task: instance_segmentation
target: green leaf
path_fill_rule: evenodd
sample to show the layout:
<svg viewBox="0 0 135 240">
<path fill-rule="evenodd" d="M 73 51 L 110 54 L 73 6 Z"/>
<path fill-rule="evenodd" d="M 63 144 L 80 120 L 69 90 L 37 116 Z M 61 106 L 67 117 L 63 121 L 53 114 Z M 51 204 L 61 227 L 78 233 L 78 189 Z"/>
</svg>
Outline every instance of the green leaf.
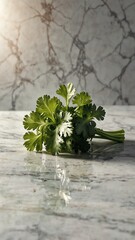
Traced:
<svg viewBox="0 0 135 240">
<path fill-rule="evenodd" d="M 33 129 L 34 131 L 35 129 L 45 125 L 46 124 L 42 116 L 37 112 L 32 111 L 30 114 L 31 115 L 25 115 L 24 117 L 23 124 L 25 129 L 29 130 Z"/>
<path fill-rule="evenodd" d="M 56 154 L 60 152 L 61 150 L 61 144 L 63 143 L 63 139 L 59 134 L 59 130 L 57 126 L 56 129 L 51 131 L 52 130 L 48 131 L 48 135 L 47 136 L 45 145 L 46 149 L 46 151 L 52 153 L 52 154 Z"/>
<path fill-rule="evenodd" d="M 63 118 L 61 123 L 60 123 L 58 127 L 60 136 L 65 136 L 63 137 L 70 136 L 71 136 L 72 132 L 72 117 L 70 113 L 68 112 L 66 112 L 64 118 Z"/>
<path fill-rule="evenodd" d="M 27 149 L 27 150 L 32 151 L 35 149 L 37 150 L 35 151 L 41 151 L 42 149 L 42 134 L 40 133 L 36 135 L 36 134 L 32 132 L 28 132 L 26 133 L 25 134 L 23 138 L 27 141 L 25 141 L 24 144 Z"/>
<path fill-rule="evenodd" d="M 64 138 L 64 141 L 61 145 L 61 150 L 62 152 L 66 152 L 71 153 L 73 149 L 72 148 L 72 138 L 71 137 L 68 137 Z"/>
<path fill-rule="evenodd" d="M 56 97 L 50 98 L 49 94 L 37 99 L 36 111 L 32 111 L 29 115 L 24 116 L 23 124 L 25 129 L 30 130 L 36 130 L 36 133 L 29 131 L 24 135 L 24 144 L 27 149 L 31 151 L 36 150 L 41 152 L 42 148 L 43 143 L 46 147 L 46 151 L 55 154 L 59 153 L 63 151 L 68 152 L 72 152 L 73 150 L 76 152 L 87 152 L 90 147 L 90 142 L 87 140 L 94 138 L 100 138 L 112 140 L 118 142 L 123 142 L 124 140 L 125 134 L 124 130 L 114 131 L 110 132 L 102 130 L 103 129 L 96 128 L 96 124 L 92 119 L 103 120 L 105 115 L 105 111 L 102 106 L 96 107 L 96 105 L 92 104 L 92 100 L 90 96 L 87 92 L 83 92 L 79 93 L 74 96 L 75 90 L 72 83 L 68 83 L 67 86 L 62 84 L 56 92 L 66 100 L 66 106 L 62 105 L 61 101 Z M 69 105 L 72 97 L 73 99 L 72 103 L 75 104 L 74 107 Z"/>
<path fill-rule="evenodd" d="M 47 151 L 53 153 L 51 154 L 56 154 L 60 152 L 61 151 L 63 147 L 62 145 L 64 142 L 65 141 L 67 145 L 68 143 L 65 139 L 70 136 L 71 136 L 73 130 L 72 127 L 72 118 L 70 113 L 68 112 L 63 113 L 63 115 L 60 111 L 60 115 L 61 121 L 59 124 L 55 125 L 51 125 L 50 127 L 46 133 L 46 139 L 45 143 L 46 149 Z M 69 145 L 68 146 L 69 148 Z"/>
<path fill-rule="evenodd" d="M 78 94 L 75 94 L 77 95 L 73 98 L 73 102 L 72 100 L 73 104 L 75 104 L 79 107 L 81 107 L 85 105 L 89 105 L 92 101 L 91 96 L 86 92 L 82 92 Z"/>
<path fill-rule="evenodd" d="M 72 83 L 68 83 L 66 87 L 66 85 L 60 85 L 59 89 L 56 91 L 57 94 L 62 96 L 65 100 L 66 102 L 66 109 L 69 105 L 69 103 L 71 99 L 74 95 L 75 91 L 75 88 L 74 88 Z"/>
<path fill-rule="evenodd" d="M 96 107 L 96 105 L 94 104 L 92 105 L 91 103 L 90 105 L 86 105 L 82 107 L 81 107 L 78 109 L 76 109 L 76 113 L 78 116 L 82 118 L 87 119 L 88 122 L 89 120 L 89 122 L 95 118 L 98 120 L 103 120 L 105 115 L 105 111 L 102 106 Z"/>
<path fill-rule="evenodd" d="M 96 106 L 94 103 L 91 108 L 91 115 L 97 119 L 98 120 L 104 120 L 105 114 L 106 113 L 102 106 L 96 107 Z"/>
<path fill-rule="evenodd" d="M 95 134 L 95 127 L 96 125 L 94 121 L 90 121 L 90 123 L 87 119 L 83 118 L 78 118 L 76 121 L 76 125 L 75 123 L 76 128 L 76 132 L 78 135 L 82 135 L 83 137 L 83 138 L 87 139 L 88 138 L 93 138 Z"/>
<path fill-rule="evenodd" d="M 80 152 L 84 153 L 88 152 L 90 148 L 90 144 L 88 140 L 84 138 L 80 135 L 75 135 L 72 142 L 72 149 L 76 152 L 74 153 L 78 153 L 78 151 L 82 151 Z"/>
<path fill-rule="evenodd" d="M 82 118 L 78 118 L 77 120 L 76 118 L 75 128 L 76 126 L 76 131 L 77 135 L 81 135 L 82 134 L 84 138 L 88 138 L 88 124 L 86 120 L 87 119 Z"/>
<path fill-rule="evenodd" d="M 59 99 L 57 97 L 49 98 L 51 97 L 47 95 L 43 95 L 45 96 L 38 98 L 37 102 L 36 111 L 43 115 L 45 118 L 49 118 L 49 119 L 53 121 L 51 122 L 55 122 L 55 114 L 58 107 L 60 108 L 61 107 L 61 103 Z"/>
</svg>

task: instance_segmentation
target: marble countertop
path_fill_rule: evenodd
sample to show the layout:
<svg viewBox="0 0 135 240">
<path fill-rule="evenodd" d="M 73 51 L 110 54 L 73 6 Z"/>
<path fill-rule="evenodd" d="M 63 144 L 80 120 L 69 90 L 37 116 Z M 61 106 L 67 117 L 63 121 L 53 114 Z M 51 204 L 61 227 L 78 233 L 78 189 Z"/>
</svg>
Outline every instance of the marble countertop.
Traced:
<svg viewBox="0 0 135 240">
<path fill-rule="evenodd" d="M 126 132 L 126 139 L 124 144 L 115 144 L 111 142 L 94 141 L 93 151 L 89 156 L 84 155 L 76 156 L 71 155 L 53 156 L 42 153 L 29 152 L 24 148 L 22 137 L 25 131 L 22 124 L 22 120 L 26 112 L 0 112 L 0 240 L 45 240 L 43 239 L 52 240 L 77 240 L 81 239 L 88 240 L 103 240 L 107 239 L 112 240 L 130 240 L 135 239 L 135 106 L 109 106 L 105 107 L 107 114 L 104 122 L 99 123 L 98 126 L 102 127 L 106 130 L 124 128 Z"/>
</svg>

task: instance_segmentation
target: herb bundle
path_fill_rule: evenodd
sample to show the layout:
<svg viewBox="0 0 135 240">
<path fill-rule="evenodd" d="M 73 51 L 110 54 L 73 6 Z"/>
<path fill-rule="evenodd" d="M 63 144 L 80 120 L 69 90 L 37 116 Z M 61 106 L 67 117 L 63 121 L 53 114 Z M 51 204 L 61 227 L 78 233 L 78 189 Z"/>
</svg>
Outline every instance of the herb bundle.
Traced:
<svg viewBox="0 0 135 240">
<path fill-rule="evenodd" d="M 68 83 L 67 85 L 60 85 L 59 89 L 55 92 L 59 95 L 65 99 L 65 105 L 56 97 L 51 98 L 48 94 L 38 98 L 36 106 L 36 110 L 31 112 L 29 115 L 25 115 L 23 122 L 24 128 L 28 130 L 24 135 L 24 146 L 30 151 L 36 150 L 37 152 L 41 152 L 44 145 L 46 152 L 53 154 L 58 154 L 62 152 L 66 152 L 70 153 L 73 152 L 77 153 L 80 152 L 84 153 L 90 151 L 90 141 L 94 138 L 99 138 L 106 139 L 118 142 L 123 142 L 125 133 L 123 129 L 116 131 L 105 131 L 101 129 L 96 127 L 96 123 L 94 119 L 100 120 L 104 120 L 105 115 L 105 111 L 102 106 L 97 107 L 92 101 L 91 96 L 86 92 L 75 93 L 75 89 L 72 83 Z"/>
</svg>

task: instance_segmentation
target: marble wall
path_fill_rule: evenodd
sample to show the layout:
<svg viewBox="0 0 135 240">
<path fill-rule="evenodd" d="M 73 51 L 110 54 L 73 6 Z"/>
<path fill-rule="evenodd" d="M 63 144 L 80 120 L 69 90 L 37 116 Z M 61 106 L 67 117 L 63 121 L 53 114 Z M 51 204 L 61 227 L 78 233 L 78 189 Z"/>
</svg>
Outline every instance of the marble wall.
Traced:
<svg viewBox="0 0 135 240">
<path fill-rule="evenodd" d="M 0 110 L 30 110 L 35 108 L 36 99 L 40 96 L 46 94 L 54 95 L 56 88 L 61 84 L 69 82 L 73 82 L 78 91 L 83 90 L 87 90 L 92 96 L 96 104 L 110 105 L 113 104 L 135 104 L 135 41 L 135 0 L 34 0 L 0 0 Z"/>
</svg>

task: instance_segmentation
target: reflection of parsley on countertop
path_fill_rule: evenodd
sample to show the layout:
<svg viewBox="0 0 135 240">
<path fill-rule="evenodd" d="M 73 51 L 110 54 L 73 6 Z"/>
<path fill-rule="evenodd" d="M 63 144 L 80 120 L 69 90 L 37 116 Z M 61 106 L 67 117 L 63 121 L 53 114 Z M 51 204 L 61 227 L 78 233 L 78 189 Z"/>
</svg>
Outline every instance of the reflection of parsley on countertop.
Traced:
<svg viewBox="0 0 135 240">
<path fill-rule="evenodd" d="M 92 104 L 92 100 L 90 96 L 87 92 L 83 92 L 75 94 L 75 89 L 72 83 L 68 83 L 67 86 L 62 84 L 56 92 L 56 93 L 61 96 L 65 99 L 65 105 L 56 97 L 51 98 L 47 94 L 37 100 L 36 110 L 31 112 L 29 115 L 25 115 L 23 123 L 25 129 L 30 130 L 36 130 L 34 131 L 29 131 L 24 134 L 24 144 L 27 150 L 33 151 L 35 148 L 37 152 L 42 151 L 43 144 L 48 153 L 57 154 L 61 152 L 87 152 L 90 148 L 90 141 L 94 138 L 98 138 L 107 139 L 118 142 L 124 142 L 124 130 L 112 131 L 105 131 L 96 127 L 95 119 L 99 120 L 103 120 L 105 116 L 105 110 L 100 106 L 98 107 L 94 104 Z M 71 98 L 72 100 L 72 106 L 70 106 Z"/>
</svg>

